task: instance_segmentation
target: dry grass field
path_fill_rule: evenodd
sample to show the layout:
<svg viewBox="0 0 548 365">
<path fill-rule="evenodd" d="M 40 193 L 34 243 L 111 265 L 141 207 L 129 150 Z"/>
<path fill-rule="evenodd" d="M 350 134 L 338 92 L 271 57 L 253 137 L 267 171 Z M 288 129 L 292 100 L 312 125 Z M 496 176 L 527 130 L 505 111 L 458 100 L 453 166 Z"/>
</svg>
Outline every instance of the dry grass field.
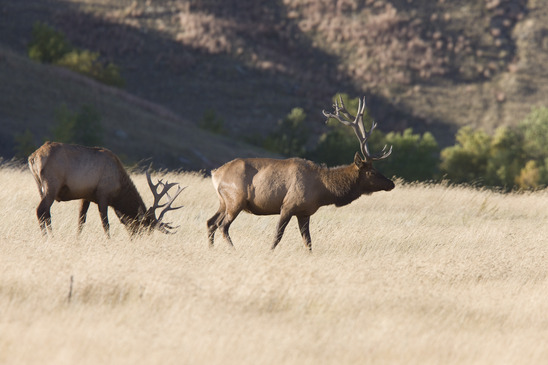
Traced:
<svg viewBox="0 0 548 365">
<path fill-rule="evenodd" d="M 539 364 L 548 360 L 548 193 L 507 194 L 438 185 L 399 185 L 395 190 L 366 196 L 344 208 L 324 207 L 311 219 L 312 255 L 303 248 L 295 220 L 291 221 L 277 250 L 269 251 L 277 217 L 258 217 L 242 214 L 230 229 L 237 250 L 230 250 L 220 236 L 212 250 L 207 245 L 205 222 L 218 209 L 210 179 L 193 174 L 168 174 L 167 178 L 188 186 L 179 199 L 186 207 L 168 214 L 169 220 L 181 225 L 175 236 L 157 233 L 132 240 L 111 210 L 110 214 L 112 239 L 105 239 L 95 206 L 91 207 L 82 238 L 76 239 L 78 202 L 54 203 L 52 210 L 54 238 L 43 241 L 34 212 L 40 198 L 29 171 L 4 167 L 0 175 L 0 364 L 482 364 Z M 144 175 L 136 174 L 132 176 L 147 205 L 152 201 Z"/>
</svg>

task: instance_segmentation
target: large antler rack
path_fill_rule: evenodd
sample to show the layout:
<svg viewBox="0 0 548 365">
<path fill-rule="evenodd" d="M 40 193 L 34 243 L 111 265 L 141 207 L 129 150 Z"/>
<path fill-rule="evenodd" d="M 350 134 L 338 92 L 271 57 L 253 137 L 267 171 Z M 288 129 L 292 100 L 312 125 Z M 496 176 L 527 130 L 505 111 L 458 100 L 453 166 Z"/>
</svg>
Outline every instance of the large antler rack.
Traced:
<svg viewBox="0 0 548 365">
<path fill-rule="evenodd" d="M 176 183 L 163 182 L 160 178 L 157 184 L 154 184 L 151 179 L 149 172 L 146 170 L 146 175 L 148 184 L 154 197 L 153 205 L 149 209 L 149 210 L 155 218 L 157 222 L 157 228 L 165 233 L 175 233 L 171 231 L 176 228 L 169 223 L 162 223 L 162 220 L 165 214 L 169 211 L 176 210 L 181 208 L 184 206 L 172 207 L 173 203 L 178 196 L 186 187 L 181 187 Z M 178 187 L 173 196 L 169 196 L 169 190 L 176 185 Z M 156 218 L 155 211 L 160 208 L 165 208 L 160 213 L 160 215 Z M 168 198 L 167 202 L 160 204 L 161 199 L 165 196 Z M 161 191 L 158 191 L 159 187 Z"/>
<path fill-rule="evenodd" d="M 376 128 L 377 124 L 374 120 L 369 131 L 366 131 L 363 120 L 363 115 L 366 107 L 365 98 L 359 100 L 358 110 L 357 111 L 356 116 L 352 116 L 346 109 L 341 96 L 339 94 L 339 101 L 334 103 L 335 114 L 329 113 L 322 111 L 323 115 L 327 117 L 336 119 L 344 125 L 352 127 L 359 141 L 361 151 L 365 161 L 373 161 L 387 158 L 392 153 L 392 145 L 387 151 L 387 145 L 385 145 L 381 152 L 375 155 L 371 155 L 367 146 L 367 142 L 372 132 Z"/>
</svg>

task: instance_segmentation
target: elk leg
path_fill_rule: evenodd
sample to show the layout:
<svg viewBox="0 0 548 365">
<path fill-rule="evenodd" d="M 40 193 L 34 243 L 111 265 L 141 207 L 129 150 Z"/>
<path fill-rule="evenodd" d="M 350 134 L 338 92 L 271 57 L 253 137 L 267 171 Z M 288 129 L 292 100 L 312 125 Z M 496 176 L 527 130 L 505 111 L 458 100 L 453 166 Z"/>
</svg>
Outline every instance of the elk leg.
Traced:
<svg viewBox="0 0 548 365">
<path fill-rule="evenodd" d="M 110 238 L 109 228 L 108 215 L 108 206 L 109 205 L 104 202 L 99 202 L 98 205 L 100 216 L 102 222 L 103 228 L 107 236 L 107 238 Z"/>
<path fill-rule="evenodd" d="M 51 235 L 52 232 L 51 221 L 50 208 L 53 203 L 54 199 L 46 195 L 42 199 L 37 209 L 37 215 L 43 237 L 47 235 L 48 229 Z"/>
<path fill-rule="evenodd" d="M 79 214 L 78 227 L 78 232 L 77 230 L 78 235 L 80 235 L 82 231 L 83 227 L 84 222 L 85 224 L 87 212 L 90 205 L 90 201 L 86 200 L 82 200 Z"/>
<path fill-rule="evenodd" d="M 224 237 L 230 245 L 232 247 L 234 247 L 233 243 L 229 235 L 229 230 L 230 226 L 235 219 L 238 215 L 240 211 L 238 211 L 232 214 L 225 214 L 223 219 L 219 226 Z"/>
<path fill-rule="evenodd" d="M 310 234 L 309 227 L 310 216 L 298 216 L 297 219 L 298 219 L 298 223 L 301 234 L 302 237 L 306 247 L 311 251 L 311 238 Z"/>
<path fill-rule="evenodd" d="M 277 226 L 276 235 L 273 243 L 271 249 L 274 250 L 280 241 L 283 235 L 284 231 L 292 216 L 291 214 L 284 213 L 282 212 L 279 220 Z"/>
<path fill-rule="evenodd" d="M 223 220 L 225 216 L 225 209 L 220 207 L 216 214 L 210 218 L 207 222 L 209 243 L 210 247 L 212 247 L 214 243 L 214 236 L 216 231 L 220 224 Z"/>
</svg>

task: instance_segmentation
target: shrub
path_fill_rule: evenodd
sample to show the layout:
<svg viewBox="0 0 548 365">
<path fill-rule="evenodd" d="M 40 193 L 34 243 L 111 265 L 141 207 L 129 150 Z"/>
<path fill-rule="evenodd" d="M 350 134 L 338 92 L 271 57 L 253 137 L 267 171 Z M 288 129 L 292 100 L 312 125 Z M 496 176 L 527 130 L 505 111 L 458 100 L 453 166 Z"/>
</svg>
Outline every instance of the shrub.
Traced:
<svg viewBox="0 0 548 365">
<path fill-rule="evenodd" d="M 64 34 L 45 24 L 38 22 L 33 26 L 32 38 L 29 44 L 29 57 L 40 62 L 55 64 L 85 75 L 105 84 L 118 87 L 123 87 L 125 82 L 121 75 L 118 67 L 112 63 L 107 63 L 100 61 L 100 54 L 86 50 L 75 49 L 67 40 Z"/>
<path fill-rule="evenodd" d="M 98 53 L 85 50 L 72 50 L 54 63 L 57 65 L 63 67 L 87 76 L 105 84 L 118 87 L 124 87 L 125 82 L 119 73 L 119 68 L 112 63 L 104 64 L 99 60 L 100 55 Z"/>
<path fill-rule="evenodd" d="M 402 178 L 407 181 L 422 181 L 434 179 L 438 176 L 439 168 L 439 148 L 437 142 L 432 134 L 427 132 L 422 135 L 418 134 L 414 134 L 412 129 L 408 128 L 401 133 L 395 132 L 391 132 L 369 143 L 372 154 L 376 151 L 381 151 L 384 145 L 392 146 L 393 150 L 392 154 L 387 159 L 382 161 L 378 166 L 385 175 L 392 176 L 396 176 Z"/>
<path fill-rule="evenodd" d="M 481 181 L 485 177 L 491 142 L 491 137 L 481 130 L 474 130 L 470 127 L 463 127 L 457 133 L 456 138 L 457 144 L 441 151 L 441 170 L 449 180 L 458 183 L 468 182 L 468 183 Z"/>
<path fill-rule="evenodd" d="M 28 46 L 28 53 L 30 58 L 37 61 L 45 63 L 54 63 L 73 49 L 64 34 L 43 23 L 38 22 L 34 24 L 32 32 L 32 38 Z"/>
<path fill-rule="evenodd" d="M 527 189 L 535 189 L 539 187 L 548 185 L 548 108 L 533 108 L 530 114 L 516 127 L 501 127 L 496 130 L 493 136 L 489 136 L 483 131 L 465 127 L 461 128 L 457 134 L 457 144 L 443 150 L 441 154 L 442 161 L 441 168 L 448 179 L 456 183 L 473 182 L 488 186 L 495 186 L 510 190 L 514 188 Z"/>
</svg>

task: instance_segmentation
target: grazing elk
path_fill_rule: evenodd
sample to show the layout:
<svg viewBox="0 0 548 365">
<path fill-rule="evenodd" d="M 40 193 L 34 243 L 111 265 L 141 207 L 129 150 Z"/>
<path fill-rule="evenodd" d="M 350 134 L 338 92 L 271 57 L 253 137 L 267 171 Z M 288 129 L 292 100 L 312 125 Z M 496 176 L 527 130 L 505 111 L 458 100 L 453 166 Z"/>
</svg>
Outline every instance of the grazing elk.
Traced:
<svg viewBox="0 0 548 365">
<path fill-rule="evenodd" d="M 172 198 L 168 193 L 169 189 L 178 184 L 159 181 L 155 186 L 152 182 L 149 173 L 146 173 L 148 183 L 154 196 L 154 202 L 151 208 L 147 209 L 142 199 L 118 157 L 108 149 L 87 147 L 53 142 L 46 142 L 29 157 L 28 161 L 30 169 L 38 185 L 41 201 L 37 209 L 37 215 L 43 235 L 47 235 L 46 227 L 51 232 L 51 221 L 50 208 L 54 201 L 67 201 L 81 199 L 78 226 L 78 235 L 82 232 L 90 202 L 97 203 L 105 234 L 110 238 L 107 212 L 109 206 L 113 207 L 117 216 L 126 227 L 131 235 L 147 232 L 157 229 L 164 233 L 172 233 L 174 227 L 167 223 L 162 222 L 164 214 L 168 211 L 182 208 L 170 206 L 184 188 L 178 187 Z M 165 195 L 169 201 L 160 205 L 160 201 Z M 164 207 L 157 219 L 155 210 Z"/>
<path fill-rule="evenodd" d="M 326 117 L 336 119 L 345 125 L 352 127 L 359 140 L 363 158 L 356 152 L 353 164 L 332 168 L 324 167 L 300 158 L 293 158 L 282 160 L 263 158 L 235 159 L 212 171 L 212 181 L 220 201 L 218 211 L 207 221 L 209 244 L 213 246 L 215 231 L 219 228 L 229 244 L 233 246 L 229 233 L 230 225 L 242 210 L 257 215 L 280 215 L 272 248 L 273 250 L 280 241 L 286 227 L 292 216 L 296 216 L 301 234 L 306 247 L 311 251 L 311 239 L 309 229 L 310 216 L 322 206 L 333 204 L 338 207 L 346 205 L 357 199 L 363 194 L 370 194 L 380 190 L 391 191 L 395 184 L 372 167 L 372 162 L 388 157 L 392 151 L 392 146 L 388 151 L 385 146 L 380 154 L 374 156 L 370 154 L 366 143 L 376 123 L 367 132 L 363 123 L 363 115 L 365 108 L 365 101 L 360 100 L 356 117 L 352 116 L 346 110 L 341 97 L 339 103 L 334 103 L 335 114 L 323 112 Z"/>
</svg>

